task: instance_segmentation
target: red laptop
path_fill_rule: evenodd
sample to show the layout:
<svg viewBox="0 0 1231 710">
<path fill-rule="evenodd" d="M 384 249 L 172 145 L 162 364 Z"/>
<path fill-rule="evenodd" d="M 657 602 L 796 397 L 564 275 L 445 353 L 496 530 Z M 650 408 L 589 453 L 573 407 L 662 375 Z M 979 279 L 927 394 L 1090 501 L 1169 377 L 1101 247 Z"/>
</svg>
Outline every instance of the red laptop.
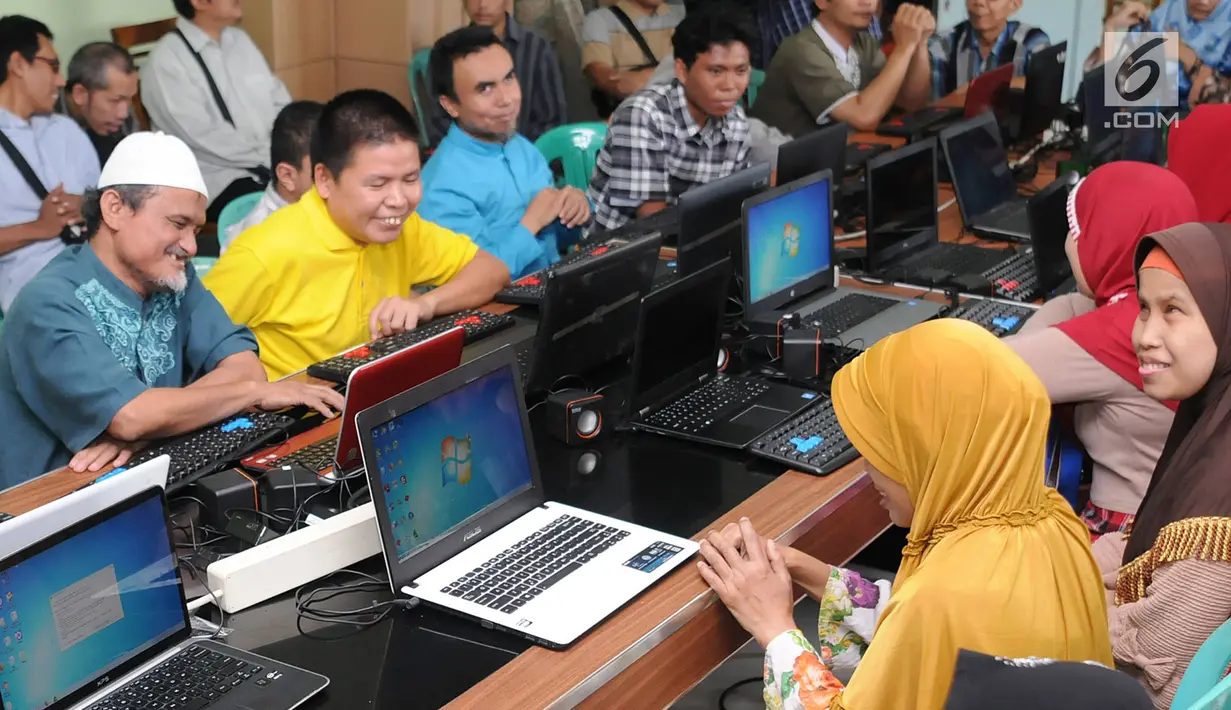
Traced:
<svg viewBox="0 0 1231 710">
<path fill-rule="evenodd" d="M 344 409 L 341 415 L 320 426 L 291 438 L 279 445 L 261 450 L 243 459 L 241 466 L 252 471 L 264 472 L 294 461 L 317 473 L 323 478 L 336 481 L 343 474 L 361 471 L 363 467 L 354 420 L 358 413 L 454 369 L 460 364 L 465 335 L 465 328 L 457 327 L 410 347 L 365 364 L 352 371 L 348 379 Z"/>
</svg>

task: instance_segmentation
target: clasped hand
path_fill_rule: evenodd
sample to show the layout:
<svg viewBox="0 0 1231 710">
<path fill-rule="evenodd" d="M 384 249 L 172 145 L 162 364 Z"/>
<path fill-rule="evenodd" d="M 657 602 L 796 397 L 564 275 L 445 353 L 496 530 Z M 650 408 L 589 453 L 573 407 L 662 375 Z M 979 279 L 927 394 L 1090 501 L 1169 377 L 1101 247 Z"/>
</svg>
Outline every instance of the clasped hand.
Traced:
<svg viewBox="0 0 1231 710">
<path fill-rule="evenodd" d="M 740 624 L 764 647 L 781 633 L 796 629 L 793 616 L 793 596 L 791 576 L 775 541 L 760 538 L 747 518 L 741 518 L 738 527 L 729 524 L 723 532 L 710 532 L 700 544 L 702 559 L 697 565 L 701 575 Z"/>
</svg>

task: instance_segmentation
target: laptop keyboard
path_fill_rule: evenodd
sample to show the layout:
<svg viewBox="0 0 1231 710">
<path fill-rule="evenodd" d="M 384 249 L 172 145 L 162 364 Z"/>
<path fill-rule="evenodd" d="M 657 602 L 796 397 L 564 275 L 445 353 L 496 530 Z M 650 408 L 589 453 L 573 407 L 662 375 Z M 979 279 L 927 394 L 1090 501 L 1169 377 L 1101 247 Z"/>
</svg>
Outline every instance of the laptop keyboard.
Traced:
<svg viewBox="0 0 1231 710">
<path fill-rule="evenodd" d="M 600 243 L 581 247 L 565 256 L 559 261 L 545 269 L 524 276 L 503 289 L 493 299 L 499 303 L 526 305 L 536 305 L 542 300 L 545 290 L 543 283 L 549 272 L 591 257 L 602 255 L 619 246 L 619 244 Z"/>
<path fill-rule="evenodd" d="M 346 383 L 352 371 L 362 365 L 430 339 L 456 327 L 463 327 L 465 331 L 464 343 L 468 345 L 515 325 L 515 320 L 507 314 L 498 315 L 474 310 L 465 310 L 452 315 L 434 319 L 420 325 L 415 329 L 376 340 L 345 353 L 310 365 L 307 369 L 308 376 L 341 384 Z"/>
<path fill-rule="evenodd" d="M 1007 260 L 1016 255 L 1006 250 L 980 247 L 975 245 L 938 244 L 908 262 L 907 268 L 912 271 L 927 269 L 947 272 L 954 275 L 975 274 L 983 274 L 996 268 Z"/>
<path fill-rule="evenodd" d="M 548 589 L 630 535 L 627 531 L 570 515 L 562 515 L 550 523 L 443 588 L 444 593 L 508 614 L 514 613 Z"/>
<path fill-rule="evenodd" d="M 265 412 L 252 412 L 241 414 L 197 431 L 164 442 L 141 451 L 116 472 L 137 466 L 165 454 L 171 457 L 167 486 L 168 493 L 181 488 L 204 476 L 220 471 L 228 465 L 286 435 L 295 420 L 289 417 Z"/>
<path fill-rule="evenodd" d="M 101 701 L 89 706 L 86 710 L 199 710 L 213 704 L 234 689 L 246 684 L 267 685 L 272 681 L 261 675 L 265 670 L 263 666 L 253 665 L 202 646 L 190 646 L 140 676 Z"/>
<path fill-rule="evenodd" d="M 644 420 L 646 424 L 659 428 L 682 433 L 700 433 L 716 422 L 722 414 L 747 404 L 769 390 L 768 384 L 754 380 L 730 378 L 724 375 L 718 375 L 683 397 L 647 415 Z"/>
<path fill-rule="evenodd" d="M 754 442 L 748 449 L 753 455 L 787 465 L 796 470 L 822 476 L 830 474 L 855 459 L 859 455 L 840 427 L 831 400 L 826 399 L 796 415 Z"/>
<path fill-rule="evenodd" d="M 274 460 L 267 464 L 270 468 L 275 468 L 292 462 L 297 463 L 312 471 L 322 471 L 334 465 L 334 459 L 337 448 L 338 436 L 332 436 Z"/>
<path fill-rule="evenodd" d="M 896 305 L 902 301 L 861 293 L 850 293 L 814 312 L 800 315 L 803 321 L 819 326 L 823 337 L 835 336 L 859 324 L 864 322 Z"/>
<path fill-rule="evenodd" d="M 979 300 L 966 301 L 948 316 L 973 322 L 985 328 L 998 337 L 1003 337 L 1015 334 L 1036 311 L 1031 308 L 993 300 Z"/>
</svg>

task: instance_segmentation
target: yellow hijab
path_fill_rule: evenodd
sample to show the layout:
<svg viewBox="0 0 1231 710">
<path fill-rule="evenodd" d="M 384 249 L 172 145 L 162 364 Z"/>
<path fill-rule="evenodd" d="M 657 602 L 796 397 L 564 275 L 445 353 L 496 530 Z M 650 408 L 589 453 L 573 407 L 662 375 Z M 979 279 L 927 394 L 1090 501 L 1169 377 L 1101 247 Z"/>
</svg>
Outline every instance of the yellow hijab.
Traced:
<svg viewBox="0 0 1231 710">
<path fill-rule="evenodd" d="M 976 324 L 941 318 L 883 340 L 840 371 L 833 379 L 832 394 L 840 424 L 859 452 L 884 475 L 906 487 L 915 510 L 892 596 L 863 660 L 833 710 L 941 710 L 949 690 L 959 648 L 993 655 L 1113 663 L 1102 582 L 1090 550 L 1088 532 L 1062 497 L 1043 483 L 1046 437 L 1051 409 L 1046 390 L 1032 370 L 1006 346 Z"/>
</svg>

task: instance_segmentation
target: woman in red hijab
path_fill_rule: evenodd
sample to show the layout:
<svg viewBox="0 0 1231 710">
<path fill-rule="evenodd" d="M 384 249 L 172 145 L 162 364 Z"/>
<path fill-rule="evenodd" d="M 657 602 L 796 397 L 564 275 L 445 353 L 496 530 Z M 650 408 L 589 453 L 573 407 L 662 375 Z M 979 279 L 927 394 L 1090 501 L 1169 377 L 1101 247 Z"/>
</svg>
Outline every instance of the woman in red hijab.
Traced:
<svg viewBox="0 0 1231 710">
<path fill-rule="evenodd" d="M 1213 223 L 1231 223 L 1231 104 L 1204 104 L 1197 107 L 1171 129 L 1168 139 L 1168 168 L 1184 181 L 1196 201 L 1200 222 Z"/>
<path fill-rule="evenodd" d="M 1160 403 L 1145 395 L 1130 334 L 1138 311 L 1135 293 L 1134 249 L 1141 236 L 1197 220 L 1197 207 L 1184 181 L 1165 169 L 1139 162 L 1115 162 L 1096 169 L 1071 192 L 1068 205 L 1069 231 L 1066 249 L 1080 293 L 1060 296 L 1045 304 L 1018 334 L 1006 341 L 1042 379 L 1054 405 L 1074 405 L 1074 431 L 1093 463 L 1093 481 L 1088 506 L 1080 513 L 1094 540 L 1105 533 L 1127 529 L 1144 496 L 1174 417 L 1174 404 Z"/>
</svg>

